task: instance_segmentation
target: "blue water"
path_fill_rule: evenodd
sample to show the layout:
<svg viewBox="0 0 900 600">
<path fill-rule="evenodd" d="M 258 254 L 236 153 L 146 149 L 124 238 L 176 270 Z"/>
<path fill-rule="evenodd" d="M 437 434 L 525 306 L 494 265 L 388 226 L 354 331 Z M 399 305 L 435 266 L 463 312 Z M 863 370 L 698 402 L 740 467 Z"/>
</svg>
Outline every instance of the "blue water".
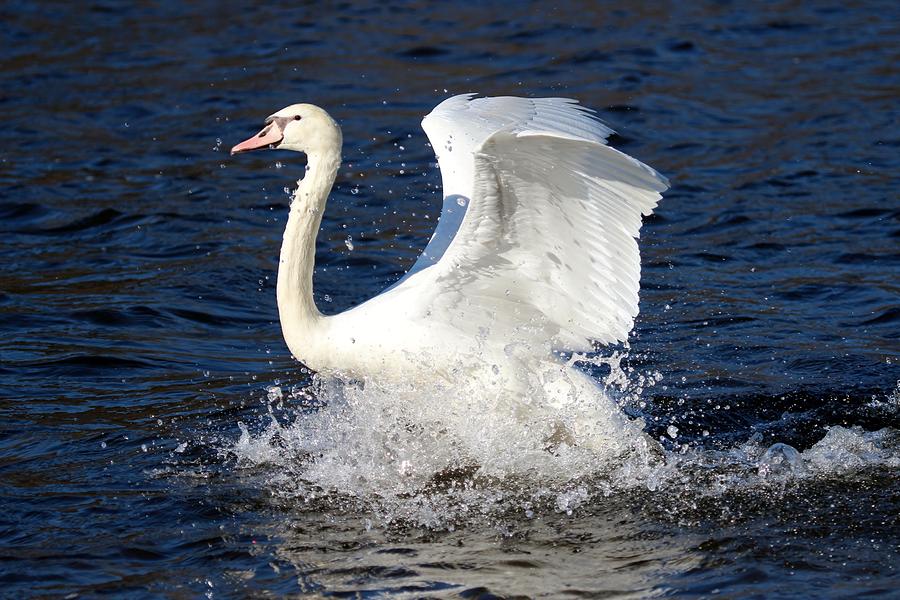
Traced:
<svg viewBox="0 0 900 600">
<path fill-rule="evenodd" d="M 226 597 L 392 595 L 480 598 L 516 596 L 637 597 L 895 597 L 900 583 L 900 285 L 900 128 L 897 7 L 891 2 L 603 6 L 596 3 L 483 3 L 476 8 L 426 3 L 227 7 L 218 4 L 9 3 L 0 10 L 0 588 L 7 597 Z M 399 279 L 428 240 L 440 209 L 440 178 L 419 121 L 440 99 L 467 92 L 577 98 L 618 131 L 611 144 L 667 174 L 673 186 L 642 230 L 642 309 L 628 348 L 619 347 L 622 406 L 663 443 L 662 463 L 633 477 L 602 475 L 559 484 L 484 480 L 470 473 L 436 472 L 433 485 L 413 494 L 327 487 L 333 473 L 311 471 L 317 458 L 289 453 L 328 428 L 328 392 L 303 390 L 311 381 L 282 344 L 275 303 L 275 270 L 288 196 L 304 165 L 300 156 L 261 152 L 231 159 L 226 149 L 255 132 L 265 116 L 293 102 L 323 105 L 343 126 L 345 162 L 323 221 L 315 282 L 318 305 L 328 314 L 355 305 Z M 471 495 L 455 495 L 456 484 L 471 484 Z M 619 372 L 596 366 L 598 380 Z"/>
</svg>

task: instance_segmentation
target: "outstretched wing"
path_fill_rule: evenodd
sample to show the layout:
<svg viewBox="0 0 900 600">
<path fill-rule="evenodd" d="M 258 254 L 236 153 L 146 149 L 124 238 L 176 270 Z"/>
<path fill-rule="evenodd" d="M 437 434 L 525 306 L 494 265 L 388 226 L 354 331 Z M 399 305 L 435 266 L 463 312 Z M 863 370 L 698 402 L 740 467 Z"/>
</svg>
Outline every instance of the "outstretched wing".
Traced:
<svg viewBox="0 0 900 600">
<path fill-rule="evenodd" d="M 637 241 L 642 216 L 650 214 L 668 185 L 665 179 L 650 167 L 604 144 L 611 130 L 573 101 L 562 99 L 489 98 L 470 100 L 471 96 L 457 96 L 442 103 L 422 123 L 437 154 L 442 173 L 445 201 L 437 232 L 415 267 L 396 287 L 415 287 L 421 306 L 430 316 L 473 334 L 483 331 L 504 335 L 552 339 L 556 346 L 575 350 L 590 348 L 592 340 L 607 343 L 626 339 L 638 310 L 640 263 Z"/>
<path fill-rule="evenodd" d="M 593 116 L 593 112 L 570 99 L 560 98 L 539 98 L 535 99 L 516 97 L 473 98 L 476 94 L 470 93 L 455 96 L 445 100 L 423 119 L 422 124 L 438 160 L 442 175 L 443 203 L 438 225 L 428 245 L 403 279 L 437 263 L 454 238 L 466 212 L 474 181 L 474 152 L 489 137 L 501 129 L 547 131 L 604 144 L 606 139 L 613 131 Z"/>
</svg>

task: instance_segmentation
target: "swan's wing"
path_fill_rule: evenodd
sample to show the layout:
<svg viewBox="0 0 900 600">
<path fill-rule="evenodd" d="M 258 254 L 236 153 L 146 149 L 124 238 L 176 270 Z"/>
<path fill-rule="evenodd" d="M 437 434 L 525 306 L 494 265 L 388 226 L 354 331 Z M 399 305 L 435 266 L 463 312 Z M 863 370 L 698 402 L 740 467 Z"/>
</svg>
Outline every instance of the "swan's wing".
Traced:
<svg viewBox="0 0 900 600">
<path fill-rule="evenodd" d="M 491 135 L 504 128 L 514 131 L 544 131 L 603 144 L 613 131 L 593 116 L 593 111 L 577 104 L 575 100 L 563 98 L 544 98 L 498 97 L 473 99 L 475 93 L 454 96 L 442 102 L 421 122 L 437 157 L 441 171 L 444 201 L 438 225 L 429 243 L 414 265 L 395 286 L 414 274 L 437 263 L 453 239 L 465 215 L 474 180 L 474 151 Z"/>
<path fill-rule="evenodd" d="M 603 144 L 610 131 L 570 100 L 484 99 L 478 111 L 459 107 L 460 98 L 452 98 L 425 119 L 425 127 L 438 153 L 445 187 L 445 208 L 466 208 L 459 224 L 449 243 L 441 239 L 442 254 L 398 286 L 397 292 L 417 290 L 405 298 L 415 298 L 416 310 L 475 336 L 487 331 L 511 339 L 551 339 L 556 347 L 590 349 L 592 340 L 609 343 L 626 338 L 638 310 L 639 253 L 636 241 L 643 216 L 651 213 L 667 186 L 666 180 L 648 166 Z M 477 137 L 499 122 L 501 126 L 478 142 Z M 441 151 L 438 135 L 449 143 Z M 531 112 L 524 111 L 524 101 L 532 104 Z M 431 120 L 437 112 L 440 123 Z"/>
</svg>

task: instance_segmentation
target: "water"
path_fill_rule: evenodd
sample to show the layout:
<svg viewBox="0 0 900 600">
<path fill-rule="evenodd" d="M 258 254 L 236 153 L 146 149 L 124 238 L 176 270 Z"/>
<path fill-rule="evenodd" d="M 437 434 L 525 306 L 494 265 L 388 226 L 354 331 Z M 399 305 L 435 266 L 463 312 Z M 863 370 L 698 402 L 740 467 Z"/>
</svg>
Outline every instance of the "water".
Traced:
<svg viewBox="0 0 900 600">
<path fill-rule="evenodd" d="M 474 11 L 429 4 L 315 6 L 275 5 L 226 10 L 214 3 L 173 6 L 9 2 L 1 9 L 0 282 L 0 577 L 5 595 L 166 597 L 300 595 L 562 596 L 892 597 L 900 581 L 900 430 L 898 268 L 898 33 L 893 3 L 613 7 L 573 2 L 558 7 L 487 4 Z M 674 185 L 643 230 L 641 313 L 630 343 L 587 365 L 658 444 L 604 465 L 573 449 L 521 455 L 506 447 L 502 423 L 463 424 L 446 436 L 409 419 L 415 400 L 430 406 L 454 391 L 415 381 L 402 391 L 317 384 L 289 356 L 281 339 L 274 300 L 275 267 L 289 188 L 303 168 L 302 157 L 268 152 L 231 159 L 226 149 L 253 133 L 266 115 L 297 100 L 324 105 L 343 126 L 346 158 L 319 237 L 316 299 L 327 313 L 342 310 L 380 291 L 409 268 L 434 227 L 439 204 L 439 175 L 418 121 L 438 100 L 467 91 L 579 97 L 619 132 L 612 143 L 667 174 Z M 467 446 L 497 449 L 491 465 L 467 463 Z"/>
</svg>

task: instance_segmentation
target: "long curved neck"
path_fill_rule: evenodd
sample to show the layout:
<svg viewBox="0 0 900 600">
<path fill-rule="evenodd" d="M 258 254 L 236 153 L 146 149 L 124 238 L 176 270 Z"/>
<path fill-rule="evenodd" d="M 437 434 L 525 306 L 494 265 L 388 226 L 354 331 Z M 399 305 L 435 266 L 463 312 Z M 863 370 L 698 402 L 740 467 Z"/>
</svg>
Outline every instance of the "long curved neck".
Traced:
<svg viewBox="0 0 900 600">
<path fill-rule="evenodd" d="M 316 239 L 326 202 L 340 164 L 340 147 L 331 151 L 308 154 L 307 173 L 298 183 L 298 187 L 293 197 L 282 243 L 277 281 L 277 300 L 283 335 L 293 355 L 304 363 L 315 362 L 315 338 L 322 325 L 324 317 L 316 308 L 313 296 L 313 279 Z"/>
</svg>

